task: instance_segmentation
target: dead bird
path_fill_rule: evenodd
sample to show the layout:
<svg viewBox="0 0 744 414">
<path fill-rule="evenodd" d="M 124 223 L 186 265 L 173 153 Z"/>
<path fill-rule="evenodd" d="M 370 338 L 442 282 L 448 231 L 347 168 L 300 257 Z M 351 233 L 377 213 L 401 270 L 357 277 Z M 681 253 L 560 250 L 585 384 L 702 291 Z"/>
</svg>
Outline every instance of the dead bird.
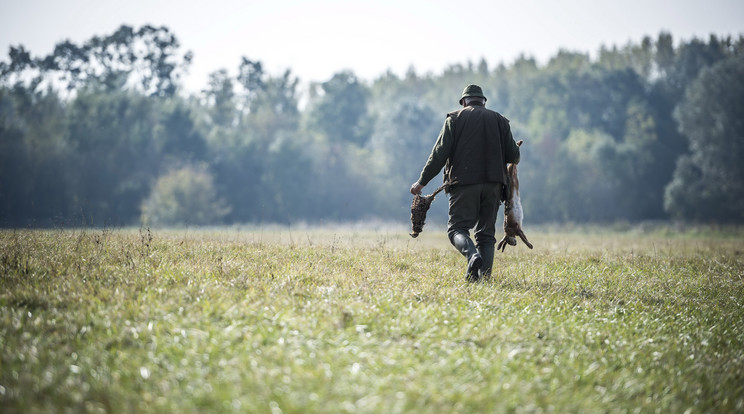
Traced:
<svg viewBox="0 0 744 414">
<path fill-rule="evenodd" d="M 412 233 L 409 233 L 411 237 L 415 238 L 423 231 L 423 227 L 425 223 L 426 215 L 436 195 L 441 191 L 447 188 L 451 183 L 446 183 L 436 189 L 432 194 L 425 196 L 421 196 L 420 194 L 416 194 L 412 200 L 411 211 Z"/>
</svg>

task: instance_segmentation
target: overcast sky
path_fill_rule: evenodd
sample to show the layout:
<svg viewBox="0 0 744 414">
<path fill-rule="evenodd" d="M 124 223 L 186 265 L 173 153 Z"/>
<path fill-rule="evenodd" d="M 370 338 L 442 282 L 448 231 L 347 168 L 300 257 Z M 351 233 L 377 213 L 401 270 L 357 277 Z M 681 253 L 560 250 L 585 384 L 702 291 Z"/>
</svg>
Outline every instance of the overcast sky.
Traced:
<svg viewBox="0 0 744 414">
<path fill-rule="evenodd" d="M 225 67 L 234 75 L 242 57 L 261 61 L 269 72 L 277 75 L 289 68 L 303 82 L 328 80 L 336 72 L 349 69 L 362 79 L 371 80 L 388 70 L 401 75 L 412 65 L 418 73 L 440 71 L 451 64 L 484 59 L 491 65 L 508 64 L 521 54 L 533 56 L 543 63 L 561 48 L 595 55 L 602 45 L 623 45 L 641 40 L 645 34 L 655 38 L 662 30 L 672 33 L 676 42 L 694 37 L 707 39 L 710 34 L 738 36 L 744 33 L 744 0 L 517 0 L 513 1 L 391 0 L 213 0 L 209 1 L 145 0 L 110 1 L 106 0 L 0 0 L 0 60 L 6 61 L 9 45 L 23 45 L 35 56 L 47 55 L 58 42 L 68 39 L 79 44 L 94 36 L 112 34 L 122 23 L 137 27 L 147 24 L 168 27 L 179 39 L 183 49 L 194 52 L 194 61 L 185 83 L 189 90 L 196 91 L 204 87 L 211 72 Z"/>
</svg>

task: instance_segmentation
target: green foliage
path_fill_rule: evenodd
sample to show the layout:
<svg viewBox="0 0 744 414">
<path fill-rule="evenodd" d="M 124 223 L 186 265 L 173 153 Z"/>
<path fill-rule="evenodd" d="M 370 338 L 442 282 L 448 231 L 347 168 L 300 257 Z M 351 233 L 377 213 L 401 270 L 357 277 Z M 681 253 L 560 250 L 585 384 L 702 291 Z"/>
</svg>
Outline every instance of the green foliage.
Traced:
<svg viewBox="0 0 744 414">
<path fill-rule="evenodd" d="M 299 133 L 300 115 L 298 108 L 297 86 L 298 80 L 287 70 L 280 76 L 274 76 L 264 73 L 261 63 L 243 59 L 236 82 L 223 71 L 218 72 L 212 76 L 212 87 L 206 93 L 206 107 L 201 107 L 210 117 L 201 127 L 208 136 L 208 156 L 219 193 L 232 207 L 232 212 L 225 219 L 231 222 L 273 222 L 288 223 L 299 218 L 308 218 L 316 214 L 308 197 L 314 189 L 309 183 L 316 181 L 315 171 L 311 167 L 316 152 Z"/>
<path fill-rule="evenodd" d="M 311 99 L 308 123 L 310 129 L 317 131 L 330 143 L 341 143 L 348 142 L 362 147 L 367 141 L 370 135 L 367 102 L 368 91 L 352 72 L 341 72 L 336 74 L 328 81 L 318 85 L 319 89 Z"/>
<path fill-rule="evenodd" d="M 209 225 L 218 224 L 222 218 L 230 212 L 230 208 L 225 204 L 224 200 L 219 199 L 214 185 L 212 176 L 204 164 L 195 166 L 187 166 L 170 171 L 159 178 L 155 184 L 149 197 L 145 200 L 142 208 L 143 222 L 157 226 L 185 225 Z"/>
<path fill-rule="evenodd" d="M 228 128 L 232 127 L 235 122 L 238 115 L 236 106 L 234 86 L 234 82 L 229 76 L 226 70 L 223 69 L 210 74 L 208 88 L 204 94 L 206 101 L 206 112 L 209 117 L 210 123 L 215 127 Z"/>
<path fill-rule="evenodd" d="M 375 133 L 371 138 L 370 147 L 374 155 L 372 159 L 376 163 L 369 168 L 371 178 L 378 180 L 376 187 L 388 193 L 382 196 L 393 201 L 392 206 L 382 207 L 388 214 L 397 212 L 392 207 L 410 204 L 410 194 L 399 190 L 406 188 L 417 179 L 423 166 L 422 162 L 426 160 L 434 144 L 434 140 L 442 126 L 444 118 L 425 103 L 412 98 L 403 98 L 382 109 L 376 117 Z M 433 207 L 443 207 L 447 203 L 439 203 Z M 399 194 L 399 197 L 393 197 L 389 194 Z"/>
<path fill-rule="evenodd" d="M 677 216 L 692 216 L 701 219 L 738 222 L 744 219 L 744 169 L 742 162 L 744 156 L 744 122 L 741 115 L 744 111 L 744 58 L 739 56 L 722 61 L 703 71 L 699 78 L 686 90 L 685 98 L 676 112 L 681 131 L 689 138 L 691 154 L 678 162 L 674 178 L 667 189 L 666 207 Z"/>
<path fill-rule="evenodd" d="M 62 84 L 68 90 L 78 90 L 82 88 L 95 89 L 99 91 L 116 91 L 131 87 L 149 96 L 172 97 L 176 91 L 180 74 L 186 70 L 190 64 L 192 57 L 191 53 L 180 54 L 178 50 L 180 45 L 175 36 L 166 28 L 146 25 L 136 30 L 129 26 L 123 25 L 110 35 L 93 38 L 81 45 L 77 45 L 68 40 L 56 44 L 53 53 L 45 57 L 33 58 L 23 47 L 10 49 L 11 64 L 3 66 L 0 76 L 0 83 L 12 84 L 31 77 L 30 88 L 35 91 L 42 83 L 51 84 Z"/>
<path fill-rule="evenodd" d="M 509 118 L 515 138 L 524 140 L 520 173 L 522 200 L 528 222 L 599 222 L 676 219 L 741 222 L 743 175 L 739 165 L 741 94 L 737 89 L 744 39 L 712 37 L 676 43 L 668 32 L 628 45 L 603 47 L 595 60 L 585 53 L 560 50 L 543 66 L 527 55 L 492 68 L 484 60 L 451 64 L 438 74 L 418 74 L 412 66 L 402 78 L 389 72 L 366 83 L 347 70 L 305 89 L 289 69 L 279 74 L 266 73 L 262 62 L 242 57 L 235 77 L 225 68 L 210 74 L 207 89 L 193 96 L 178 95 L 179 76 L 192 60 L 167 28 L 122 26 L 110 35 L 95 37 L 84 43 L 61 42 L 49 56 L 35 57 L 21 46 L 11 48 L 8 61 L 0 64 L 0 226 L 111 225 L 138 223 L 144 201 L 153 194 L 150 187 L 174 166 L 206 164 L 218 198 L 232 208 L 222 219 L 228 223 L 293 223 L 307 221 L 380 219 L 407 222 L 410 203 L 409 186 L 419 175 L 447 112 L 455 109 L 464 84 L 481 84 L 488 97 L 488 106 Z M 434 203 L 434 217 L 444 217 L 447 202 Z"/>
<path fill-rule="evenodd" d="M 377 231 L 290 229 L 286 227 L 213 231 L 0 231 L 0 406 L 4 412 L 282 412 L 286 413 L 343 412 L 377 413 L 554 411 L 559 412 L 740 412 L 744 406 L 744 337 L 741 229 L 675 231 L 671 229 L 611 231 L 597 228 L 529 232 L 536 250 L 517 248 L 497 257 L 497 271 L 489 282 L 470 286 L 463 281 L 464 261 L 442 234 L 425 233 L 413 243 L 403 228 Z"/>
<path fill-rule="evenodd" d="M 190 162 L 203 159 L 207 150 L 206 141 L 198 129 L 189 109 L 183 101 L 174 99 L 162 104 L 162 119 L 153 127 L 153 138 L 156 144 L 155 151 L 165 158 Z"/>
<path fill-rule="evenodd" d="M 69 163 L 74 155 L 65 135 L 65 112 L 63 104 L 55 93 L 39 94 L 20 87 L 16 87 L 11 89 L 0 89 L 0 225 L 7 225 L 6 220 L 46 226 L 53 224 L 61 218 L 75 213 L 75 194 L 65 185 L 74 173 Z"/>
<path fill-rule="evenodd" d="M 131 223 L 138 219 L 140 202 L 149 194 L 150 178 L 158 173 L 157 160 L 159 156 L 154 138 L 159 108 L 156 102 L 142 95 L 130 92 L 115 92 L 106 94 L 84 91 L 68 106 L 66 134 L 69 145 L 75 150 L 75 154 L 69 161 L 73 164 L 68 168 L 74 172 L 74 179 L 66 184 L 79 199 L 77 208 L 97 223 Z"/>
</svg>

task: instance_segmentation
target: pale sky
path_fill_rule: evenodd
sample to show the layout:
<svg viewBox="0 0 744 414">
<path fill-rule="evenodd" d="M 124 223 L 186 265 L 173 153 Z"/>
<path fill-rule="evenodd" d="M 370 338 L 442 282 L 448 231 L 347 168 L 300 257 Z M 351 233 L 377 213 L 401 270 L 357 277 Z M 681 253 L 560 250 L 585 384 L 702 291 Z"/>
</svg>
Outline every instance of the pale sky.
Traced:
<svg viewBox="0 0 744 414">
<path fill-rule="evenodd" d="M 10 45 L 24 45 L 34 57 L 49 54 L 58 42 L 68 39 L 80 45 L 94 36 L 112 34 L 122 23 L 138 28 L 145 24 L 168 27 L 179 39 L 183 50 L 192 50 L 195 58 L 184 84 L 191 91 L 198 91 L 206 85 L 209 73 L 224 68 L 234 75 L 243 56 L 262 62 L 270 74 L 277 75 L 288 69 L 303 82 L 327 80 L 341 70 L 351 70 L 360 78 L 370 81 L 389 70 L 402 76 L 411 65 L 420 73 L 439 73 L 450 64 L 476 62 L 483 58 L 493 67 L 500 63 L 509 64 L 521 54 L 533 56 L 542 64 L 560 49 L 596 54 L 600 47 L 638 42 L 646 35 L 654 38 L 662 31 L 670 32 L 677 42 L 695 37 L 706 39 L 712 34 L 737 37 L 744 34 L 744 0 L 517 0 L 513 1 L 391 0 L 222 0 L 200 1 L 176 0 L 134 0 L 120 1 L 98 0 L 0 0 L 0 60 L 6 61 Z"/>
</svg>

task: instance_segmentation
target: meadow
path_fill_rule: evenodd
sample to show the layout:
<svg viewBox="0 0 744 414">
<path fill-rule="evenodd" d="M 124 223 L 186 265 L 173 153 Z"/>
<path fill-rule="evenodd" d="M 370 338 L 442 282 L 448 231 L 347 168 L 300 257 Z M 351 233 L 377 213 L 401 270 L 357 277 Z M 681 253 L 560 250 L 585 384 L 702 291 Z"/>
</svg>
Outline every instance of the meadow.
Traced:
<svg viewBox="0 0 744 414">
<path fill-rule="evenodd" d="M 428 227 L 418 239 L 410 239 L 405 226 L 370 229 L 351 227 L 320 228 L 130 229 L 0 230 L 0 413 L 50 412 L 309 413 L 661 412 L 665 413 L 736 412 L 744 411 L 744 228 L 526 228 L 535 250 L 519 245 L 497 253 L 492 279 L 472 285 L 464 282 L 464 259 L 450 246 L 443 231 Z"/>
</svg>

